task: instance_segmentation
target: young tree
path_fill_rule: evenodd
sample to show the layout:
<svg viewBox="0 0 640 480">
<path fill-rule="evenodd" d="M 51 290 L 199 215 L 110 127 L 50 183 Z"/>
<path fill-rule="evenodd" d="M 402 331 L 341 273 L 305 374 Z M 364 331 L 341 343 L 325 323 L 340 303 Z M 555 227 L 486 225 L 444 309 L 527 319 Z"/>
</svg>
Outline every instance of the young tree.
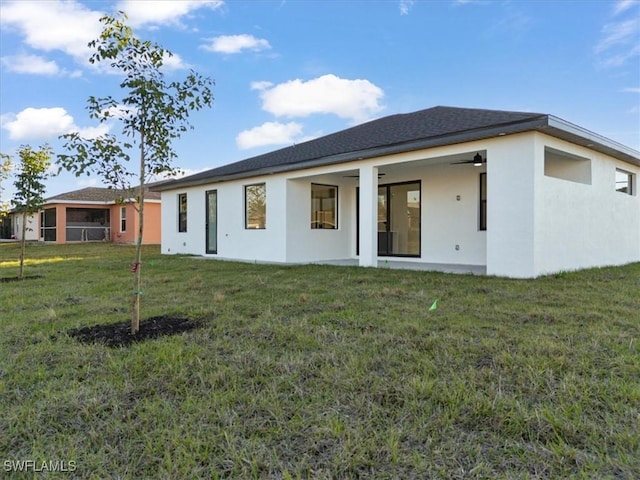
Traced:
<svg viewBox="0 0 640 480">
<path fill-rule="evenodd" d="M 2 194 L 4 190 L 2 184 L 8 177 L 13 167 L 11 160 L 9 155 L 0 152 L 0 220 L 7 214 L 9 207 L 9 203 L 2 199 Z"/>
<path fill-rule="evenodd" d="M 88 99 L 88 108 L 91 117 L 105 123 L 113 118 L 121 122 L 121 134 L 129 140 L 119 140 L 116 136 L 107 134 L 93 139 L 83 138 L 77 132 L 63 135 L 69 155 L 58 155 L 58 164 L 77 175 L 95 173 L 110 187 L 131 191 L 137 200 L 138 229 L 135 257 L 132 270 L 134 277 L 131 322 L 131 334 L 139 331 L 141 283 L 141 251 L 144 221 L 145 186 L 150 177 L 161 174 L 174 175 L 176 170 L 172 163 L 176 156 L 171 143 L 191 127 L 189 120 L 190 113 L 212 105 L 213 99 L 211 88 L 214 81 L 193 71 L 182 81 L 167 82 L 162 71 L 163 61 L 172 54 L 157 44 L 136 38 L 131 28 L 125 24 L 127 16 L 120 11 L 121 19 L 105 16 L 100 19 L 103 29 L 98 39 L 88 43 L 95 51 L 89 62 L 95 64 L 106 62 L 124 77 L 119 86 L 123 96 L 119 101 L 110 96 L 97 98 L 92 96 Z M 130 170 L 130 151 L 135 147 L 139 152 L 139 161 L 136 174 Z M 137 189 L 132 187 L 130 180 L 137 177 Z"/>
<path fill-rule="evenodd" d="M 18 279 L 23 280 L 24 266 L 24 260 L 26 248 L 26 236 L 28 216 L 38 212 L 44 203 L 45 186 L 44 182 L 49 176 L 48 170 L 51 163 L 52 149 L 47 145 L 41 146 L 39 150 L 35 151 L 29 146 L 22 145 L 18 148 L 17 153 L 20 160 L 17 166 L 16 179 L 14 183 L 16 190 L 12 203 L 17 212 L 22 215 L 21 248 Z"/>
</svg>

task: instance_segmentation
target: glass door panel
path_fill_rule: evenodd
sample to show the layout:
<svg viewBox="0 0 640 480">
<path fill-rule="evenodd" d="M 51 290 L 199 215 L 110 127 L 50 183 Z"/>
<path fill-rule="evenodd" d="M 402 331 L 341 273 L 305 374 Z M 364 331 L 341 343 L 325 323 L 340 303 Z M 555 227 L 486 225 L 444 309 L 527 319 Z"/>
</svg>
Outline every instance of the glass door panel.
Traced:
<svg viewBox="0 0 640 480">
<path fill-rule="evenodd" d="M 389 253 L 396 255 L 407 255 L 416 256 L 420 254 L 420 183 L 409 183 L 405 184 L 389 185 L 389 222 L 388 235 Z"/>
<path fill-rule="evenodd" d="M 388 224 L 388 190 L 386 186 L 378 187 L 377 206 L 377 218 L 378 240 L 378 255 L 387 255 L 390 251 Z"/>
<path fill-rule="evenodd" d="M 206 253 L 213 254 L 217 253 L 217 191 L 206 191 Z"/>
<path fill-rule="evenodd" d="M 421 227 L 420 199 L 421 185 L 419 181 L 385 185 L 378 186 L 377 206 L 378 256 L 414 256 L 419 257 L 421 253 L 420 247 Z M 359 255 L 359 188 L 356 188 L 356 220 L 358 224 L 356 232 L 356 251 Z"/>
</svg>

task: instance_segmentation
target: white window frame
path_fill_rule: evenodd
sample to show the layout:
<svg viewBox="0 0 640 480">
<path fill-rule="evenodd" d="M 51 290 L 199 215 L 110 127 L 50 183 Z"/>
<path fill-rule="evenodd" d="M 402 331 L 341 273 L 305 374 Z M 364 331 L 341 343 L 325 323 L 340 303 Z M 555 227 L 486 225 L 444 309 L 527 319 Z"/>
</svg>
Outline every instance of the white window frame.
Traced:
<svg viewBox="0 0 640 480">
<path fill-rule="evenodd" d="M 178 217 L 177 228 L 179 233 L 186 233 L 188 228 L 188 201 L 187 192 L 178 194 L 177 199 L 177 204 L 178 208 L 177 209 Z M 182 198 L 184 198 L 184 211 L 185 212 L 181 211 L 182 205 Z M 184 229 L 182 223 L 182 218 L 184 215 Z"/>
<path fill-rule="evenodd" d="M 636 195 L 636 177 L 634 173 L 618 168 L 616 168 L 615 173 L 615 189 L 617 192 L 629 195 Z M 624 187 L 618 187 L 618 183 L 624 183 L 627 185 Z M 619 180 L 620 177 L 625 178 L 626 176 L 626 180 Z"/>
<path fill-rule="evenodd" d="M 120 232 L 123 233 L 127 231 L 127 207 L 125 206 L 121 206 L 120 211 Z"/>
</svg>

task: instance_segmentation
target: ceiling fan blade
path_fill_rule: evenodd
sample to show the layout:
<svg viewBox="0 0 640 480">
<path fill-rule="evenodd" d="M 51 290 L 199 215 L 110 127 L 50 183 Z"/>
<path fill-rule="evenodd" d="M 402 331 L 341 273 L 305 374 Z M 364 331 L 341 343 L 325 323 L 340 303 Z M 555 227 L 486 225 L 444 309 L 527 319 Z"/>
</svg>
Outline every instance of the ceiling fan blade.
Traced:
<svg viewBox="0 0 640 480">
<path fill-rule="evenodd" d="M 475 153 L 477 154 L 473 157 L 473 159 L 468 160 L 464 160 L 456 162 L 452 162 L 451 164 L 472 164 L 475 166 L 481 166 L 486 163 L 487 159 L 482 157 L 479 153 Z"/>
<path fill-rule="evenodd" d="M 453 162 L 451 163 L 452 165 L 459 164 L 470 164 L 474 163 L 474 160 L 465 160 L 461 161 Z"/>
<path fill-rule="evenodd" d="M 343 178 L 359 178 L 359 175 L 344 175 Z M 379 173 L 378 175 L 378 179 L 382 178 L 380 177 L 387 175 L 384 173 Z"/>
</svg>

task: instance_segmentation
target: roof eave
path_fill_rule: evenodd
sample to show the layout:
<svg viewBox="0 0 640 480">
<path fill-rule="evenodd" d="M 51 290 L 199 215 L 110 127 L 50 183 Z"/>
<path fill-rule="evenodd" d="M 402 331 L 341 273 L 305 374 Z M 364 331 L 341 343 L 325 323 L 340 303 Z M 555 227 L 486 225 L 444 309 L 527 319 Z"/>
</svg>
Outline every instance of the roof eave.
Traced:
<svg viewBox="0 0 640 480">
<path fill-rule="evenodd" d="M 137 203 L 137 199 L 130 198 L 128 199 L 124 199 L 121 201 L 110 200 L 106 201 L 94 200 L 78 200 L 56 199 L 45 200 L 43 206 L 59 204 L 81 205 L 82 204 L 86 205 L 109 206 L 119 204 L 124 204 Z M 145 199 L 145 203 L 161 203 L 161 199 Z"/>
<path fill-rule="evenodd" d="M 165 191 L 255 177 L 331 165 L 418 150 L 468 142 L 530 131 L 538 131 L 600 152 L 626 162 L 640 166 L 640 152 L 554 116 L 550 115 L 541 115 L 528 120 L 493 126 L 407 142 L 368 149 L 347 152 L 291 164 L 268 167 L 225 175 L 219 175 L 194 179 L 185 178 L 168 182 L 151 189 L 153 191 Z"/>
<path fill-rule="evenodd" d="M 615 158 L 635 165 L 640 167 L 640 152 L 617 142 L 571 123 L 549 114 L 548 126 L 539 129 L 539 131 L 570 142 L 605 154 Z"/>
</svg>

